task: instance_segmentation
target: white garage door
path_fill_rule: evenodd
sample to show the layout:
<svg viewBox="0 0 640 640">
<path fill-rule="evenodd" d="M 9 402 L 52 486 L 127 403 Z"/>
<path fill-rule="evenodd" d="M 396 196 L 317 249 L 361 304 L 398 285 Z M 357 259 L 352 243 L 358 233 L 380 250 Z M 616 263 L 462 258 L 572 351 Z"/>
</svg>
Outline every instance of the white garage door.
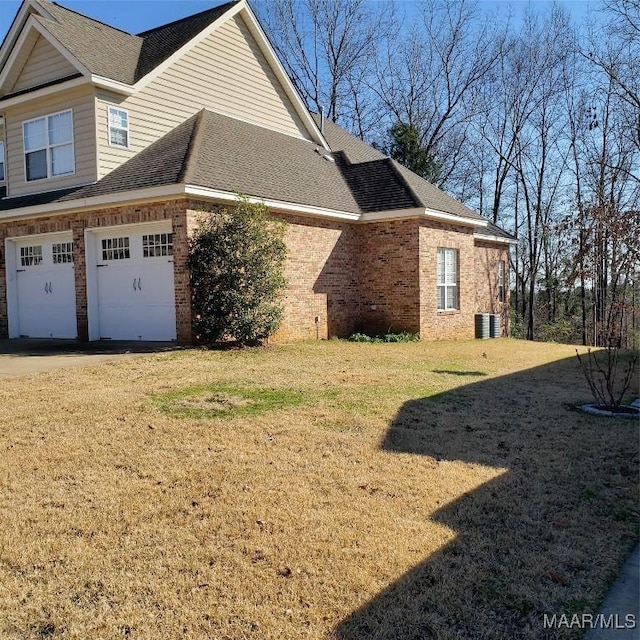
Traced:
<svg viewBox="0 0 640 640">
<path fill-rule="evenodd" d="M 176 339 L 176 323 L 173 260 L 173 237 L 170 227 L 163 225 L 117 228 L 93 233 L 95 245 L 95 262 L 97 293 L 97 311 L 100 339 L 119 340 L 168 341 Z"/>
<path fill-rule="evenodd" d="M 27 237 L 15 240 L 15 288 L 16 294 L 13 301 L 18 311 L 11 314 L 17 326 L 12 327 L 11 335 L 16 336 L 38 338 L 77 338 L 76 306 L 72 235 L 70 233 Z"/>
</svg>

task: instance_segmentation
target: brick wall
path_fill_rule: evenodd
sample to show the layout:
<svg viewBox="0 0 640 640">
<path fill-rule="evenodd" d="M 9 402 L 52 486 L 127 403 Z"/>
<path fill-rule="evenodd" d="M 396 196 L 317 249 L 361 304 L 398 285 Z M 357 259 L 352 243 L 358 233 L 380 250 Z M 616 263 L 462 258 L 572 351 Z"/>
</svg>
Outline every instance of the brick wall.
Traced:
<svg viewBox="0 0 640 640">
<path fill-rule="evenodd" d="M 415 333 L 420 332 L 420 309 L 419 302 L 420 294 L 418 244 L 418 220 L 401 220 L 397 221 L 364 224 L 357 227 L 360 292 L 360 310 L 361 318 L 358 329 L 371 333 L 407 331 Z"/>
<path fill-rule="evenodd" d="M 354 226 L 350 224 L 285 214 L 275 214 L 287 223 L 285 238 L 288 251 L 285 267 L 286 288 L 283 294 L 284 317 L 281 327 L 271 339 L 275 342 L 302 339 L 324 339 L 335 336 L 346 336 L 353 332 L 358 315 L 357 241 Z M 190 234 L 197 226 L 199 217 L 206 212 L 216 212 L 221 208 L 205 202 L 190 202 L 186 220 Z"/>
<path fill-rule="evenodd" d="M 460 227 L 432 221 L 419 221 L 420 293 L 420 337 L 425 340 L 454 339 L 466 339 L 475 337 L 474 318 L 476 305 L 475 292 L 476 285 L 475 274 L 474 243 L 472 229 L 468 227 Z M 458 287 L 459 309 L 452 311 L 438 311 L 437 306 L 437 283 L 436 274 L 437 248 L 449 248 L 458 250 Z"/>
<path fill-rule="evenodd" d="M 503 336 L 509 336 L 509 302 L 510 298 L 509 277 L 509 248 L 503 244 L 498 244 L 484 241 L 476 240 L 474 249 L 475 257 L 475 279 L 476 299 L 475 304 L 476 312 L 498 314 L 501 318 L 501 328 Z M 498 265 L 499 261 L 504 261 L 505 267 L 504 283 L 505 287 L 505 298 L 502 304 L 499 299 L 498 286 Z"/>
<path fill-rule="evenodd" d="M 273 341 L 347 336 L 357 330 L 372 332 L 403 331 L 419 332 L 423 339 L 473 338 L 474 334 L 474 314 L 478 311 L 502 313 L 505 329 L 508 321 L 508 302 L 501 307 L 497 303 L 497 260 L 504 259 L 508 267 L 508 251 L 504 247 L 489 243 L 474 242 L 471 230 L 430 221 L 404 220 L 359 225 L 278 213 L 287 223 L 286 239 L 288 254 L 285 268 L 284 321 Z M 192 339 L 189 274 L 187 268 L 188 238 L 195 228 L 202 213 L 219 211 L 221 206 L 210 203 L 183 199 L 164 202 L 108 208 L 92 211 L 0 223 L 0 239 L 3 249 L 0 264 L 0 336 L 8 336 L 4 244 L 4 238 L 72 230 L 74 243 L 78 336 L 87 340 L 88 326 L 84 229 L 172 219 L 174 235 L 174 270 L 177 335 L 180 342 L 189 343 Z M 447 312 L 437 311 L 436 280 L 436 252 L 439 247 L 459 250 L 459 310 Z"/>
<path fill-rule="evenodd" d="M 273 340 L 342 337 L 353 334 L 358 318 L 358 251 L 356 231 L 353 224 L 312 219 L 287 215 L 281 215 L 288 225 L 285 238 L 288 250 L 288 255 L 285 267 L 286 289 L 284 293 L 284 317 L 282 326 Z"/>
</svg>

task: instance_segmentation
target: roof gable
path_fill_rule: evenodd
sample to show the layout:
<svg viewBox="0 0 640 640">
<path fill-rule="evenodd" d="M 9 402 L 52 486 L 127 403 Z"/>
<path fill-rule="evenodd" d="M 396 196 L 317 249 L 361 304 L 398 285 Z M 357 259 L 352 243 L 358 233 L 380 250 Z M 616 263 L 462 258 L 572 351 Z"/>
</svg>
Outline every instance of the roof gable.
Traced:
<svg viewBox="0 0 640 640">
<path fill-rule="evenodd" d="M 15 83 L 10 75 L 7 79 L 8 92 L 12 93 L 24 90 L 76 74 L 78 70 L 44 37 L 34 30 L 29 39 L 36 39 L 21 69 L 17 63 L 14 74 L 16 78 Z M 28 47 L 29 42 L 25 48 L 25 54 Z"/>
<path fill-rule="evenodd" d="M 289 105 L 285 108 L 293 110 L 311 139 L 326 148 L 326 143 L 276 55 L 258 21 L 245 0 L 235 0 L 200 13 L 136 35 L 130 34 L 45 0 L 25 0 L 0 51 L 0 94 L 9 92 L 3 81 L 13 67 L 20 39 L 25 37 L 25 29 L 36 28 L 83 75 L 94 84 L 127 94 L 137 93 L 221 26 L 239 15 L 255 43 L 254 56 L 258 51 L 262 59 L 259 64 L 267 66 Z"/>
</svg>

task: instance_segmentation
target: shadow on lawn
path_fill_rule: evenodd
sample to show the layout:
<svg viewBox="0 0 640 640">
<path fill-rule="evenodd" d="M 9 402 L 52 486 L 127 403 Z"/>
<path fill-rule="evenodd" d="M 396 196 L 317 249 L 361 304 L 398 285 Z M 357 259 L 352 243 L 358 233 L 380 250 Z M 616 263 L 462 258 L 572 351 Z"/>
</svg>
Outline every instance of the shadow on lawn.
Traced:
<svg viewBox="0 0 640 640">
<path fill-rule="evenodd" d="M 574 357 L 545 366 L 464 386 L 443 394 L 406 402 L 395 417 L 381 445 L 384 450 L 433 457 L 441 466 L 452 460 L 504 469 L 498 477 L 437 510 L 433 518 L 456 531 L 456 540 L 429 557 L 339 624 L 334 633 L 341 640 L 396 638 L 411 640 L 434 638 L 541 638 L 574 637 L 582 632 L 543 629 L 543 614 L 594 612 L 634 540 L 637 523 L 636 491 L 638 470 L 637 426 L 623 420 L 599 419 L 576 412 L 575 405 L 588 399 L 588 392 Z"/>
</svg>

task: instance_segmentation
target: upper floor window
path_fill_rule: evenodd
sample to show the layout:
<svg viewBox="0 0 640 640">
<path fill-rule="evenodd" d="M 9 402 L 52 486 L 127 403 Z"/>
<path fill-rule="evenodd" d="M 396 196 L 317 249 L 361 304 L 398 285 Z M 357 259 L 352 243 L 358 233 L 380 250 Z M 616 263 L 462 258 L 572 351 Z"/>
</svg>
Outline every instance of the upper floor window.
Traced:
<svg viewBox="0 0 640 640">
<path fill-rule="evenodd" d="M 437 253 L 437 310 L 455 310 L 459 309 L 458 283 L 458 252 L 456 249 L 444 248 L 438 248 Z"/>
<path fill-rule="evenodd" d="M 73 122 L 72 111 L 68 110 L 28 121 L 23 123 L 23 132 L 26 180 L 31 181 L 49 178 L 74 173 L 75 169 L 73 138 Z"/>
<path fill-rule="evenodd" d="M 4 142 L 0 141 L 0 182 L 1 182 L 5 180 L 5 172 L 4 149 Z"/>
<path fill-rule="evenodd" d="M 114 107 L 108 107 L 109 139 L 110 145 L 127 148 L 129 143 L 129 133 L 128 112 L 124 110 Z"/>
</svg>

